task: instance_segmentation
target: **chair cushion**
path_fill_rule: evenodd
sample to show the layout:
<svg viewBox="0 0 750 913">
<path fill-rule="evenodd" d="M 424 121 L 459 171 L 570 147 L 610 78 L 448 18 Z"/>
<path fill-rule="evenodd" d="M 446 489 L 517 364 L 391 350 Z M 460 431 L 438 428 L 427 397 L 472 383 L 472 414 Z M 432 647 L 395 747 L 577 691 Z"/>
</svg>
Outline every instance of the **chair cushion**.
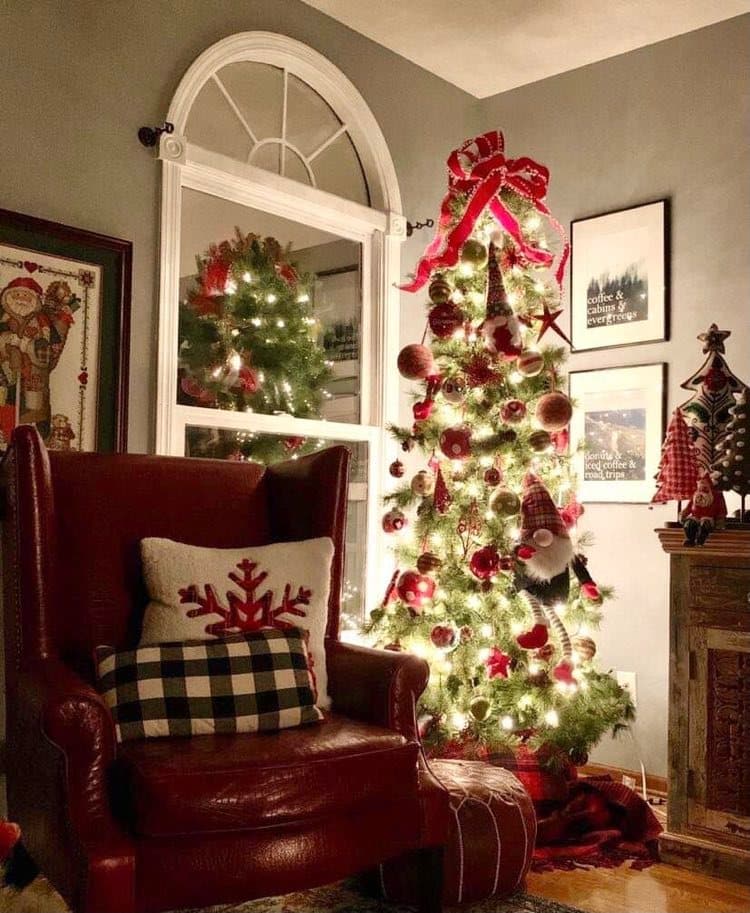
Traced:
<svg viewBox="0 0 750 913">
<path fill-rule="evenodd" d="M 416 795 L 418 745 L 390 730 L 330 714 L 321 725 L 272 733 L 213 735 L 128 742 L 119 745 L 116 793 L 125 804 L 124 812 L 135 832 L 146 837 L 236 830 L 288 823 L 361 805 Z"/>
</svg>

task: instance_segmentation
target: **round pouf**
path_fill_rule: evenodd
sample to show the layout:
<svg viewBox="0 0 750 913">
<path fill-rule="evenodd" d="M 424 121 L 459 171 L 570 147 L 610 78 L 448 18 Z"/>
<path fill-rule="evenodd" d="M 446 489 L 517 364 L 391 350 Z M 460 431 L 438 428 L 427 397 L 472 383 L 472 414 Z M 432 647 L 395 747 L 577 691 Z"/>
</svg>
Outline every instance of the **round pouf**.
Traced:
<svg viewBox="0 0 750 913">
<path fill-rule="evenodd" d="M 451 828 L 444 855 L 443 903 L 447 905 L 476 902 L 494 896 L 505 896 L 520 888 L 530 865 L 536 837 L 536 818 L 530 797 L 518 779 L 508 771 L 478 761 L 436 760 L 430 762 L 430 770 L 449 794 L 451 813 Z M 407 860 L 396 859 L 383 865 L 381 871 L 382 890 L 387 900 L 402 903 L 413 903 L 417 894 L 416 873 Z"/>
</svg>

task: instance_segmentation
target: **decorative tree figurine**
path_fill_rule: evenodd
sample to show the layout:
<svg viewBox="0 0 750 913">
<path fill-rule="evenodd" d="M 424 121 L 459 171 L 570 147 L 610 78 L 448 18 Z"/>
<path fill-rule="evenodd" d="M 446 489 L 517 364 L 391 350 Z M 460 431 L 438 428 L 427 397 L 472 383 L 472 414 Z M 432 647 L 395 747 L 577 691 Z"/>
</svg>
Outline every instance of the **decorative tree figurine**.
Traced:
<svg viewBox="0 0 750 913">
<path fill-rule="evenodd" d="M 550 217 L 544 202 L 548 172 L 529 158 L 506 159 L 501 134 L 493 132 L 465 144 L 448 159 L 450 188 L 442 206 L 438 232 L 406 290 L 428 289 L 427 324 L 431 336 L 403 348 L 397 364 L 403 377 L 421 382 L 413 407 L 414 424 L 390 429 L 404 450 L 422 458 L 417 472 L 387 496 L 384 529 L 393 538 L 397 567 L 381 605 L 373 610 L 366 630 L 381 647 L 414 651 L 428 660 L 432 676 L 420 706 L 421 730 L 432 753 L 482 756 L 526 744 L 584 763 L 587 751 L 608 729 L 617 729 L 633 715 L 632 703 L 613 678 L 591 664 L 596 648 L 589 631 L 599 623 L 602 602 L 612 591 L 595 585 L 580 553 L 586 538 L 575 535 L 582 508 L 575 498 L 566 444 L 572 404 L 559 387 L 563 348 L 535 348 L 547 328 L 566 338 L 556 323 L 567 251 L 561 226 Z M 557 255 L 553 254 L 543 229 L 546 222 L 558 233 Z M 392 474 L 396 480 L 404 473 L 400 460 Z"/>
<path fill-rule="evenodd" d="M 750 491 L 750 409 L 748 403 L 748 389 L 744 388 L 736 397 L 736 404 L 729 410 L 731 417 L 726 429 L 726 433 L 717 447 L 718 455 L 714 464 L 714 469 L 717 476 L 717 485 L 721 490 L 737 492 L 741 497 L 741 508 L 740 519 L 745 519 L 745 499 Z"/>
<path fill-rule="evenodd" d="M 239 411 L 288 414 L 305 418 L 319 418 L 323 399 L 330 395 L 324 388 L 332 373 L 322 348 L 315 339 L 317 323 L 310 310 L 309 277 L 300 276 L 277 240 L 244 233 L 237 229 L 235 238 L 210 247 L 204 257 L 197 259 L 197 276 L 180 308 L 180 369 L 178 397 L 185 404 Z M 319 445 L 299 439 L 282 441 L 273 436 L 245 432 L 230 438 L 231 453 L 215 454 L 270 462 L 292 452 L 303 452 Z"/>
<path fill-rule="evenodd" d="M 652 503 L 665 503 L 672 500 L 678 501 L 678 517 L 681 509 L 679 502 L 692 499 L 698 480 L 698 464 L 696 450 L 681 410 L 677 408 L 673 413 L 662 448 L 661 457 L 657 474 L 657 490 L 652 499 Z"/>
<path fill-rule="evenodd" d="M 742 390 L 746 385 L 732 373 L 723 356 L 725 352 L 725 340 L 731 335 L 731 331 L 721 330 L 715 323 L 697 337 L 703 344 L 703 352 L 708 355 L 702 366 L 680 386 L 684 389 L 694 391 L 692 396 L 680 406 L 693 436 L 700 471 L 710 470 L 715 458 L 716 446 L 725 431 L 729 418 L 729 410 L 734 404 L 733 394 Z"/>
</svg>

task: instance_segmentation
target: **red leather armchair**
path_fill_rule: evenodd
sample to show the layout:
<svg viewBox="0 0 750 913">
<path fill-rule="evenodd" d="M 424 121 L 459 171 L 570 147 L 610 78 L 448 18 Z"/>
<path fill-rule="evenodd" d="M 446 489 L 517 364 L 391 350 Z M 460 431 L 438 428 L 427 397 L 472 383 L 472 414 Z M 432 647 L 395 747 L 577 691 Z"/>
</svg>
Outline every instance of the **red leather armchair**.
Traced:
<svg viewBox="0 0 750 913">
<path fill-rule="evenodd" d="M 424 866 L 423 910 L 440 910 L 439 848 L 445 842 L 448 825 L 448 797 L 423 764 L 415 722 L 415 700 L 426 685 L 428 667 L 416 657 L 346 645 L 337 641 L 349 453 L 342 446 L 266 469 L 251 464 L 131 455 L 47 453 L 34 428 L 17 428 L 5 464 L 6 513 L 3 525 L 9 815 L 20 823 L 30 852 L 76 912 L 86 913 L 143 913 L 240 901 L 328 883 L 407 853 L 415 853 Z M 326 535 L 336 543 L 326 643 L 333 711 L 324 724 L 268 734 L 202 736 L 116 744 L 110 713 L 93 686 L 92 647 L 103 642 L 122 647 L 137 642 L 146 597 L 140 573 L 139 540 L 146 536 L 164 536 L 212 547 L 234 547 Z"/>
</svg>

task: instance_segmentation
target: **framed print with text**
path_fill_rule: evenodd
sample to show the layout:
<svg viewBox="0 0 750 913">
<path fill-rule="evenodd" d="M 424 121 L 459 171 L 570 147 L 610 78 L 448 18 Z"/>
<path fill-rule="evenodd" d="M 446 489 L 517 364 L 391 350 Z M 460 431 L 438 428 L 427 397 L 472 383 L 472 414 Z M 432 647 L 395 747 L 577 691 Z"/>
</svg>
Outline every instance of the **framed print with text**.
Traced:
<svg viewBox="0 0 750 913">
<path fill-rule="evenodd" d="M 622 503 L 648 503 L 653 495 L 664 429 L 666 364 L 654 364 L 571 372 L 569 376 L 569 394 L 574 403 L 574 411 L 570 426 L 570 440 L 574 466 L 578 479 L 579 498 L 583 502 Z"/>
<path fill-rule="evenodd" d="M 631 208 L 573 221 L 571 227 L 571 341 L 575 352 L 663 341 L 668 338 L 668 200 L 660 200 Z"/>
</svg>

